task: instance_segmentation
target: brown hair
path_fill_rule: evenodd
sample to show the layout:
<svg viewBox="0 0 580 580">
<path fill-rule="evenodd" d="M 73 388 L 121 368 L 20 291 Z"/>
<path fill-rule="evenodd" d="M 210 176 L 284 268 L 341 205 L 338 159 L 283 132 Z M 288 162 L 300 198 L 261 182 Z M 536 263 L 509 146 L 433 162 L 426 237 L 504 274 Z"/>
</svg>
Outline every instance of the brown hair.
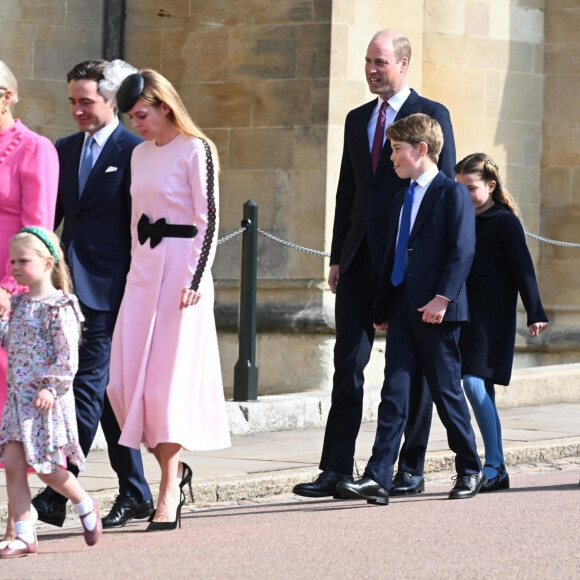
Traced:
<svg viewBox="0 0 580 580">
<path fill-rule="evenodd" d="M 209 144 L 217 163 L 218 159 L 217 149 L 215 145 L 194 122 L 188 112 L 183 103 L 181 98 L 171 82 L 158 72 L 151 69 L 144 69 L 138 72 L 143 77 L 144 83 L 144 87 L 139 99 L 147 105 L 158 107 L 164 102 L 170 109 L 167 117 L 177 129 L 180 133 L 205 140 Z"/>
<path fill-rule="evenodd" d="M 495 187 L 491 194 L 494 204 L 500 204 L 504 206 L 521 220 L 521 216 L 517 204 L 502 182 L 499 172 L 498 166 L 490 156 L 484 153 L 474 153 L 467 156 L 456 164 L 454 168 L 456 175 L 465 174 L 477 174 L 486 183 L 495 182 Z"/>
<path fill-rule="evenodd" d="M 387 137 L 391 140 L 409 143 L 413 146 L 417 146 L 422 142 L 426 143 L 428 150 L 428 156 L 436 164 L 443 146 L 444 139 L 443 132 L 439 123 L 434 118 L 422 113 L 417 113 L 401 119 L 388 126 L 386 131 Z"/>
<path fill-rule="evenodd" d="M 100 59 L 94 59 L 81 62 L 74 66 L 67 74 L 67 83 L 69 83 L 73 80 L 77 81 L 82 80 L 94 80 L 97 84 L 97 90 L 103 97 L 105 101 L 109 100 L 100 92 L 99 86 L 99 82 L 104 79 L 104 71 L 109 63 L 108 61 Z"/>
</svg>

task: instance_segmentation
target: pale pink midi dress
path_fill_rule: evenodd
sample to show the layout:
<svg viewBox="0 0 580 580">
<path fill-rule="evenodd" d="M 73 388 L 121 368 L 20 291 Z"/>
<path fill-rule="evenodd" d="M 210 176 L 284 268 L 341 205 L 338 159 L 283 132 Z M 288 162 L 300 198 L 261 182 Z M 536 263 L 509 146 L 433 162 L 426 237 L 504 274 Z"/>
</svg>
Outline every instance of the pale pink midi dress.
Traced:
<svg viewBox="0 0 580 580">
<path fill-rule="evenodd" d="M 214 293 L 211 269 L 217 242 L 217 211 L 210 218 L 206 151 L 202 139 L 179 135 L 169 143 L 159 148 L 153 141 L 146 141 L 135 148 L 132 158 L 132 259 L 124 296 L 113 335 L 108 396 L 121 428 L 120 444 L 137 449 L 143 441 L 150 449 L 164 442 L 178 443 L 187 450 L 206 450 L 223 448 L 231 445 L 224 397 L 214 313 Z M 137 223 L 144 213 L 152 223 L 163 217 L 168 224 L 195 225 L 198 231 L 195 238 L 164 238 L 152 249 L 148 239 L 142 246 L 137 239 Z M 197 305 L 179 310 L 182 289 L 190 286 L 196 273 L 201 275 L 198 291 L 203 296 Z M 215 208 L 219 207 L 217 171 L 213 168 Z M 216 225 L 212 235 L 208 230 L 208 221 Z"/>
</svg>

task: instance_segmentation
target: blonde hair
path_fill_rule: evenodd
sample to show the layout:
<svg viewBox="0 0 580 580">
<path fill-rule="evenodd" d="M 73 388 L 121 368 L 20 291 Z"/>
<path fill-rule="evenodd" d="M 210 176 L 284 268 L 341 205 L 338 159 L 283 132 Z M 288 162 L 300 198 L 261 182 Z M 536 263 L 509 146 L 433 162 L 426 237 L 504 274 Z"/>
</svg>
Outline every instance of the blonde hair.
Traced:
<svg viewBox="0 0 580 580">
<path fill-rule="evenodd" d="M 436 164 L 443 146 L 444 140 L 443 132 L 440 125 L 437 120 L 423 113 L 415 113 L 399 120 L 389 125 L 386 131 L 387 137 L 391 140 L 408 143 L 416 148 L 421 142 L 426 143 L 428 149 L 427 153 L 430 159 Z"/>
<path fill-rule="evenodd" d="M 138 72 L 143 77 L 144 85 L 143 90 L 138 99 L 148 105 L 158 107 L 163 103 L 169 107 L 170 111 L 167 116 L 172 123 L 180 133 L 205 140 L 209 144 L 219 169 L 219 159 L 216 146 L 203 132 L 194 122 L 186 109 L 180 96 L 170 81 L 162 75 L 156 71 L 151 69 L 143 69 Z"/>
<path fill-rule="evenodd" d="M 456 175 L 475 174 L 479 176 L 485 183 L 495 182 L 495 187 L 491 194 L 494 204 L 500 204 L 505 207 L 521 220 L 521 215 L 515 201 L 507 189 L 503 184 L 500 176 L 498 166 L 490 156 L 484 153 L 474 153 L 467 156 L 456 164 L 454 168 Z"/>
<path fill-rule="evenodd" d="M 10 90 L 13 95 L 10 105 L 11 106 L 17 102 L 18 102 L 18 90 L 17 81 L 15 77 L 9 68 L 4 62 L 0 60 L 0 96 L 3 96 L 6 90 Z"/>
<path fill-rule="evenodd" d="M 36 253 L 42 258 L 48 259 L 53 257 L 54 263 L 51 273 L 51 281 L 54 287 L 61 290 L 65 293 L 69 293 L 73 292 L 73 284 L 58 237 L 54 233 L 47 229 L 35 226 L 31 228 L 24 228 L 13 237 L 10 242 L 11 245 L 20 244 Z"/>
</svg>

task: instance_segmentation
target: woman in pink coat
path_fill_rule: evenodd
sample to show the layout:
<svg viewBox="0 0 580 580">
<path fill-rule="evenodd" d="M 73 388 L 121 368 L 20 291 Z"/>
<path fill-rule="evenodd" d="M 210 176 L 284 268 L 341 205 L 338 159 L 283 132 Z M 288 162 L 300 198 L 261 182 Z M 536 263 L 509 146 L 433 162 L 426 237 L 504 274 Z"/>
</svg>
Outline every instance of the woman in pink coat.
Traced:
<svg viewBox="0 0 580 580">
<path fill-rule="evenodd" d="M 214 295 L 211 267 L 216 247 L 218 227 L 218 160 L 215 146 L 192 121 L 174 87 L 160 74 L 150 69 L 126 77 L 116 95 L 120 112 L 126 112 L 145 141 L 134 149 L 131 165 L 132 225 L 132 258 L 124 295 L 113 337 L 108 396 L 122 431 L 119 443 L 137 449 L 142 442 L 153 452 L 161 467 L 161 477 L 158 505 L 147 531 L 175 529 L 180 521 L 181 508 L 185 500 L 182 489 L 191 472 L 180 460 L 180 449 L 205 450 L 228 447 L 230 443 L 213 309 Z"/>
<path fill-rule="evenodd" d="M 18 100 L 17 80 L 4 62 L 0 61 L 0 316 L 7 314 L 10 309 L 10 296 L 27 289 L 18 284 L 10 274 L 9 252 L 9 240 L 24 226 L 40 226 L 52 230 L 54 226 L 54 216 L 58 184 L 59 166 L 56 150 L 50 141 L 28 129 L 20 120 L 13 117 L 12 107 Z M 0 417 L 6 396 L 6 353 L 0 346 Z M 16 535 L 9 519 L 4 538 L 0 543 L 0 549 L 4 541 L 13 539 Z"/>
</svg>

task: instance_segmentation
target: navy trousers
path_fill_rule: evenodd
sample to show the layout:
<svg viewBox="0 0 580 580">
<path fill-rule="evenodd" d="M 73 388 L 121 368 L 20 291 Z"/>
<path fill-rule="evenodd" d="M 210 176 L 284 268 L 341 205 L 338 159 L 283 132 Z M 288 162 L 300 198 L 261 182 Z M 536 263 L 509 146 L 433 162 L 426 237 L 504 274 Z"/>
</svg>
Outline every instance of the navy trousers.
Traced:
<svg viewBox="0 0 580 580">
<path fill-rule="evenodd" d="M 373 323 L 373 311 L 379 277 L 370 259 L 366 239 L 364 239 L 353 262 L 347 271 L 340 276 L 337 288 L 335 307 L 336 339 L 334 351 L 334 373 L 331 406 L 326 426 L 322 454 L 319 467 L 323 470 L 331 469 L 342 474 L 352 474 L 356 441 L 362 420 L 364 388 L 364 370 L 369 361 L 375 334 Z M 405 444 L 400 457 L 400 468 L 417 475 L 423 475 L 424 461 L 432 416 L 432 404 L 428 389 L 419 373 L 416 381 L 408 424 L 409 428 L 405 433 Z"/>
<path fill-rule="evenodd" d="M 460 323 L 446 322 L 439 324 L 430 324 L 422 322 L 419 316 L 409 306 L 405 289 L 401 286 L 394 290 L 390 312 L 387 339 L 385 381 L 382 389 L 375 440 L 371 457 L 366 468 L 366 474 L 386 489 L 391 489 L 393 467 L 407 422 L 411 420 L 410 409 L 417 375 L 423 373 L 440 418 L 446 429 L 449 447 L 456 455 L 455 465 L 457 473 L 463 475 L 478 473 L 481 468 L 468 408 L 461 384 L 461 359 L 458 346 Z"/>
</svg>

